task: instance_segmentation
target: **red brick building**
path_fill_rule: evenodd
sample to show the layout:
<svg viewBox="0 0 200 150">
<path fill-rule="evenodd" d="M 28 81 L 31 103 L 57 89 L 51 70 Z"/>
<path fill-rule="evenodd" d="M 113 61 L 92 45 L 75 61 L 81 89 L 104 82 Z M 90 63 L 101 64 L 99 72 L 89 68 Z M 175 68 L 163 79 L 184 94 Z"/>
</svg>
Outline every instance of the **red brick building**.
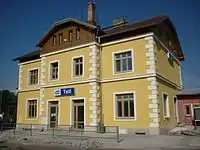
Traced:
<svg viewBox="0 0 200 150">
<path fill-rule="evenodd" d="M 180 92 L 177 94 L 178 102 L 179 121 L 180 123 L 184 123 L 188 125 L 194 125 L 194 107 L 197 107 L 195 106 L 200 105 L 200 89 L 193 89 L 191 90 L 184 90 Z"/>
</svg>

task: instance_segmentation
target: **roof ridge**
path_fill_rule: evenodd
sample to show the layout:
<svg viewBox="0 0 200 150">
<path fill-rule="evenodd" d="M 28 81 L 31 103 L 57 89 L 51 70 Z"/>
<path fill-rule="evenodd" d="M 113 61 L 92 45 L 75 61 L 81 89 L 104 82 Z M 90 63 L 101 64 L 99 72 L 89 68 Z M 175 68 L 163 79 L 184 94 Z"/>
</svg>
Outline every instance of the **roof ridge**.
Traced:
<svg viewBox="0 0 200 150">
<path fill-rule="evenodd" d="M 124 26 L 129 26 L 141 23 L 150 21 L 151 20 L 153 19 L 164 18 L 158 22 L 161 22 L 165 20 L 165 19 L 169 18 L 168 15 L 160 15 L 158 16 L 154 16 L 150 18 L 151 17 L 145 18 L 147 19 L 140 20 L 133 22 L 129 22 L 131 23 L 124 24 Z M 113 28 L 113 26 L 112 26 L 108 28 L 104 27 L 107 28 L 102 30 L 107 31 L 114 29 Z"/>
</svg>

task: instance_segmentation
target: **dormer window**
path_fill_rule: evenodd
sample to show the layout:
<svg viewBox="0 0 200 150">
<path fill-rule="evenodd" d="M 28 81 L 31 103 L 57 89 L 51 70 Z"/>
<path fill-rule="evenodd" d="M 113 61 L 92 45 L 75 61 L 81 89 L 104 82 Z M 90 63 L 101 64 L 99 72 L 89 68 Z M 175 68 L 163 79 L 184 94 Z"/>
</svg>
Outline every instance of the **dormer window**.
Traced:
<svg viewBox="0 0 200 150">
<path fill-rule="evenodd" d="M 55 47 L 56 43 L 56 36 L 54 34 L 53 39 L 53 44 Z"/>
<path fill-rule="evenodd" d="M 63 40 L 63 33 L 60 33 L 59 36 L 59 44 L 62 44 Z"/>
<path fill-rule="evenodd" d="M 79 40 L 80 38 L 80 29 L 78 29 L 80 28 L 76 29 L 76 39 Z"/>
<path fill-rule="evenodd" d="M 69 33 L 69 41 L 72 41 L 72 30 L 70 30 Z"/>
</svg>

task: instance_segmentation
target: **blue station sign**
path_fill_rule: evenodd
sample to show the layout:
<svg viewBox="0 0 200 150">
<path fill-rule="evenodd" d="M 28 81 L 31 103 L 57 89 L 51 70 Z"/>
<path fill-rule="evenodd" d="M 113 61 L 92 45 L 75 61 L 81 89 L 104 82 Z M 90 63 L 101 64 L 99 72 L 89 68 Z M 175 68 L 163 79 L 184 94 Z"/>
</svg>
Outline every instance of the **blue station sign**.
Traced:
<svg viewBox="0 0 200 150">
<path fill-rule="evenodd" d="M 75 92 L 74 88 L 65 88 L 61 89 L 55 89 L 54 92 L 55 97 L 56 96 L 60 96 L 73 95 L 75 94 Z"/>
</svg>

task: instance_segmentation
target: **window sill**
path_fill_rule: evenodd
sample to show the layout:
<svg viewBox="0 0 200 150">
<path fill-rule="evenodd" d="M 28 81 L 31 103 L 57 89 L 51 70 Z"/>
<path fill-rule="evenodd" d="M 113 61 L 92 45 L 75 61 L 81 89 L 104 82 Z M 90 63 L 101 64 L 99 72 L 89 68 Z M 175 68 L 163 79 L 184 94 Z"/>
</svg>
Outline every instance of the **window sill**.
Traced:
<svg viewBox="0 0 200 150">
<path fill-rule="evenodd" d="M 58 81 L 60 79 L 56 78 L 58 79 L 49 79 L 49 81 Z"/>
<path fill-rule="evenodd" d="M 133 117 L 131 118 L 116 118 L 113 120 L 118 121 L 135 121 L 137 119 Z"/>
<path fill-rule="evenodd" d="M 170 116 L 164 116 L 165 121 L 166 120 L 170 118 Z"/>
<path fill-rule="evenodd" d="M 113 76 L 114 75 L 116 75 L 127 74 L 135 72 L 132 70 L 128 71 L 120 72 L 114 72 Z"/>
<path fill-rule="evenodd" d="M 36 84 L 28 84 L 28 86 L 36 86 L 40 84 L 38 83 Z"/>
<path fill-rule="evenodd" d="M 73 76 L 71 77 L 76 79 L 79 78 L 83 78 L 85 76 L 82 75 L 80 76 Z"/>
<path fill-rule="evenodd" d="M 37 120 L 37 118 L 26 118 L 26 120 Z"/>
</svg>

